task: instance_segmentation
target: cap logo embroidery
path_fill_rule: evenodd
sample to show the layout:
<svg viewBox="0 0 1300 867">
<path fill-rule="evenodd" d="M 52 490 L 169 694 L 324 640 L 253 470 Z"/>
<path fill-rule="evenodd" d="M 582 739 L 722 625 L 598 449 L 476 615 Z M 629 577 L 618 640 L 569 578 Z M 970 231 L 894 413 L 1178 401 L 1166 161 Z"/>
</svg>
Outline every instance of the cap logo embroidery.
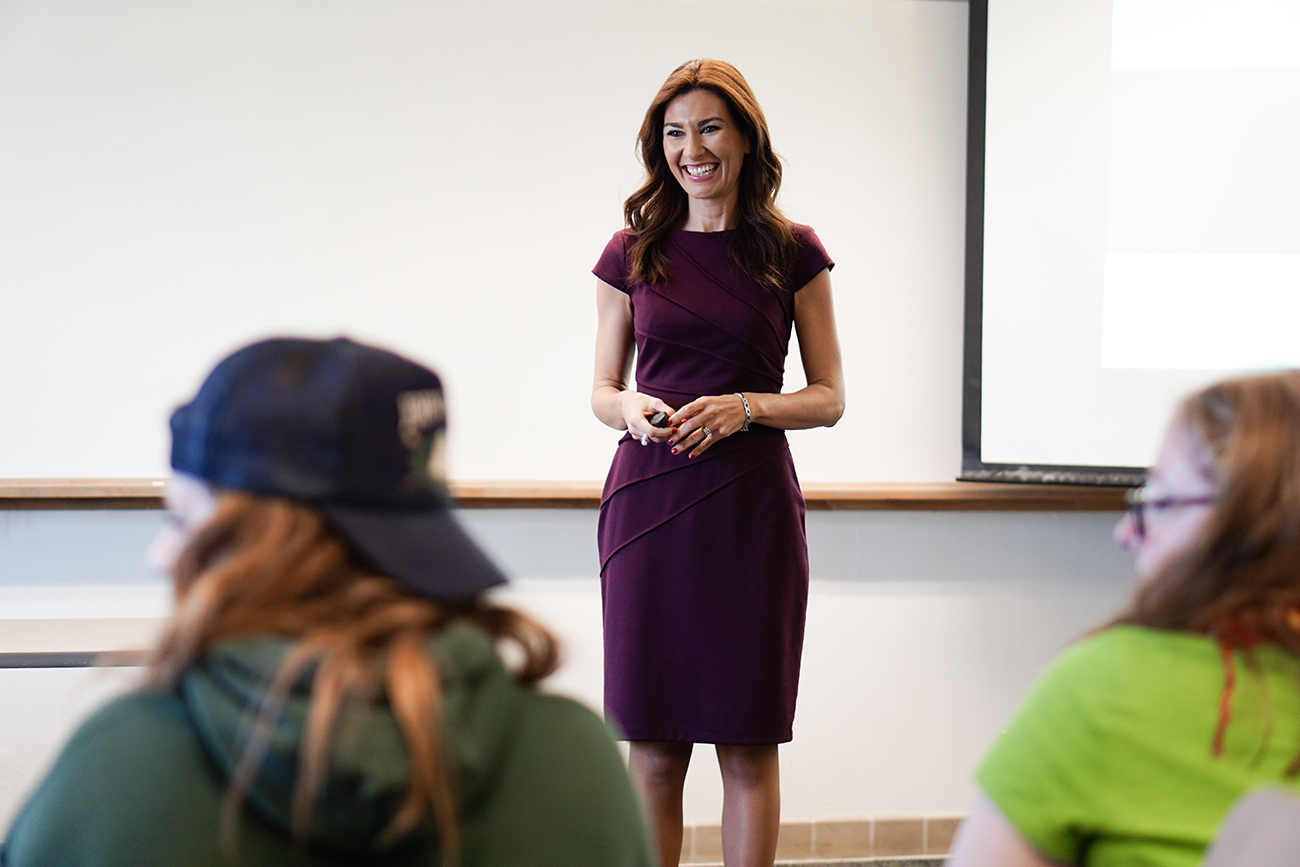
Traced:
<svg viewBox="0 0 1300 867">
<path fill-rule="evenodd" d="M 432 480 L 442 481 L 445 477 L 445 451 L 443 447 L 445 428 L 445 404 L 442 391 L 434 389 L 398 393 L 397 400 L 399 438 L 410 454 L 409 481 L 426 488 Z"/>
<path fill-rule="evenodd" d="M 443 394 L 439 389 L 417 390 L 397 394 L 398 424 L 398 434 L 401 441 L 408 450 L 414 450 L 420 447 L 430 431 L 445 424 L 445 406 Z"/>
</svg>

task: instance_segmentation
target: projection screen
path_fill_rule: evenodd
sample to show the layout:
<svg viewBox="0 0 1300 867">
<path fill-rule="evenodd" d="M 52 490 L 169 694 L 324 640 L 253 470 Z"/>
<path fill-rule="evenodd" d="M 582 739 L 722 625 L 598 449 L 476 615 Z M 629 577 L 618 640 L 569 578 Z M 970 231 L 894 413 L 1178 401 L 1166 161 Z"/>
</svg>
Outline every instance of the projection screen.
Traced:
<svg viewBox="0 0 1300 867">
<path fill-rule="evenodd" d="M 1300 366 L 1300 132 L 1300 5 L 1290 0 L 974 0 L 971 5 L 966 341 L 962 479 L 1124 484 L 1139 481 L 1171 410 L 1182 395 L 1210 381 L 1242 372 Z"/>
</svg>

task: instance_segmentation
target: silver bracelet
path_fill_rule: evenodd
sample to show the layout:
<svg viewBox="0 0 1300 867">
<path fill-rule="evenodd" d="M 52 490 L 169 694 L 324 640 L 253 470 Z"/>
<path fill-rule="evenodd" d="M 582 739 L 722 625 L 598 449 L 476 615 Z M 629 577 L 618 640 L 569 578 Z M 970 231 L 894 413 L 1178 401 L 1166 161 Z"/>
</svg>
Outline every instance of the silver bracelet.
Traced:
<svg viewBox="0 0 1300 867">
<path fill-rule="evenodd" d="M 751 411 L 749 402 L 743 393 L 737 392 L 735 393 L 742 401 L 745 414 L 745 420 L 739 432 L 742 432 L 748 431 L 751 419 Z"/>
</svg>

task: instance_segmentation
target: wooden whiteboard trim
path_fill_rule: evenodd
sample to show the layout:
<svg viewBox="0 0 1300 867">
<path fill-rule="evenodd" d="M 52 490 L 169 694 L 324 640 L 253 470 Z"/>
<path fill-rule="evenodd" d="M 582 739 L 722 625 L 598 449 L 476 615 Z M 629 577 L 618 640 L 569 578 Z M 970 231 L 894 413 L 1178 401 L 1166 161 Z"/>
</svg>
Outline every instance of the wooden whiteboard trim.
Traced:
<svg viewBox="0 0 1300 867">
<path fill-rule="evenodd" d="M 810 483 L 802 486 L 809 510 L 987 511 L 1122 511 L 1125 507 L 1122 488 L 1094 486 L 1014 484 L 958 482 L 923 483 Z M 0 479 L 0 510 L 161 509 L 163 481 L 149 479 Z M 602 482 L 589 482 L 488 480 L 449 482 L 449 486 L 459 508 L 470 509 L 499 508 L 536 509 L 563 508 L 598 508 Z"/>
</svg>

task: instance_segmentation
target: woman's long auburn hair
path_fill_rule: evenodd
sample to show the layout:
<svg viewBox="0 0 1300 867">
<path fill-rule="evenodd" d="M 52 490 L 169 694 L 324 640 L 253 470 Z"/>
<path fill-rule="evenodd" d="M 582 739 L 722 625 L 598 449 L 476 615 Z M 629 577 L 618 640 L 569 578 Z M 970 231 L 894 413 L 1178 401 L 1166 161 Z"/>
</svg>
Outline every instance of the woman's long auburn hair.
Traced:
<svg viewBox="0 0 1300 867">
<path fill-rule="evenodd" d="M 781 162 L 772 147 L 765 115 L 748 84 L 735 66 L 720 60 L 699 59 L 683 63 L 666 79 L 646 112 L 638 137 L 641 158 L 648 179 L 624 203 L 625 221 L 636 237 L 630 248 L 630 268 L 632 277 L 653 283 L 667 280 L 666 239 L 672 231 L 682 227 L 688 215 L 688 197 L 666 162 L 663 144 L 664 118 L 668 104 L 680 96 L 698 90 L 707 90 L 723 100 L 751 149 L 741 165 L 737 206 L 739 221 L 730 241 L 732 252 L 742 267 L 765 287 L 780 288 L 794 261 L 796 246 L 792 226 L 775 204 L 782 177 Z"/>
<path fill-rule="evenodd" d="M 441 603 L 411 594 L 393 580 L 368 570 L 330 529 L 321 511 L 299 502 L 238 492 L 221 492 L 214 517 L 191 538 L 174 567 L 175 611 L 148 663 L 145 688 L 169 689 L 218 642 L 253 635 L 289 637 L 295 643 L 271 684 L 262 707 L 248 710 L 258 715 L 258 731 L 245 750 L 231 782 L 222 823 L 224 845 L 233 846 L 238 809 L 267 748 L 266 738 L 293 685 L 313 667 L 310 704 L 301 747 L 291 814 L 292 834 L 303 840 L 327 775 L 331 732 L 342 708 L 384 695 L 400 728 L 410 765 L 410 786 L 398 811 L 373 844 L 385 848 L 432 819 L 445 865 L 459 861 L 460 838 L 454 767 L 444 748 L 439 674 L 425 647 L 428 636 L 454 621 L 465 619 L 497 639 L 513 643 L 518 651 L 514 675 L 519 682 L 530 685 L 553 672 L 558 663 L 558 644 L 546 629 L 517 611 L 476 601 Z"/>
<path fill-rule="evenodd" d="M 1173 423 L 1185 425 L 1204 455 L 1207 476 L 1216 491 L 1216 501 L 1201 534 L 1193 546 L 1138 589 L 1128 609 L 1114 621 L 1157 628 L 1209 633 L 1247 643 L 1272 643 L 1300 657 L 1300 371 L 1240 378 L 1215 384 L 1183 401 Z"/>
</svg>

